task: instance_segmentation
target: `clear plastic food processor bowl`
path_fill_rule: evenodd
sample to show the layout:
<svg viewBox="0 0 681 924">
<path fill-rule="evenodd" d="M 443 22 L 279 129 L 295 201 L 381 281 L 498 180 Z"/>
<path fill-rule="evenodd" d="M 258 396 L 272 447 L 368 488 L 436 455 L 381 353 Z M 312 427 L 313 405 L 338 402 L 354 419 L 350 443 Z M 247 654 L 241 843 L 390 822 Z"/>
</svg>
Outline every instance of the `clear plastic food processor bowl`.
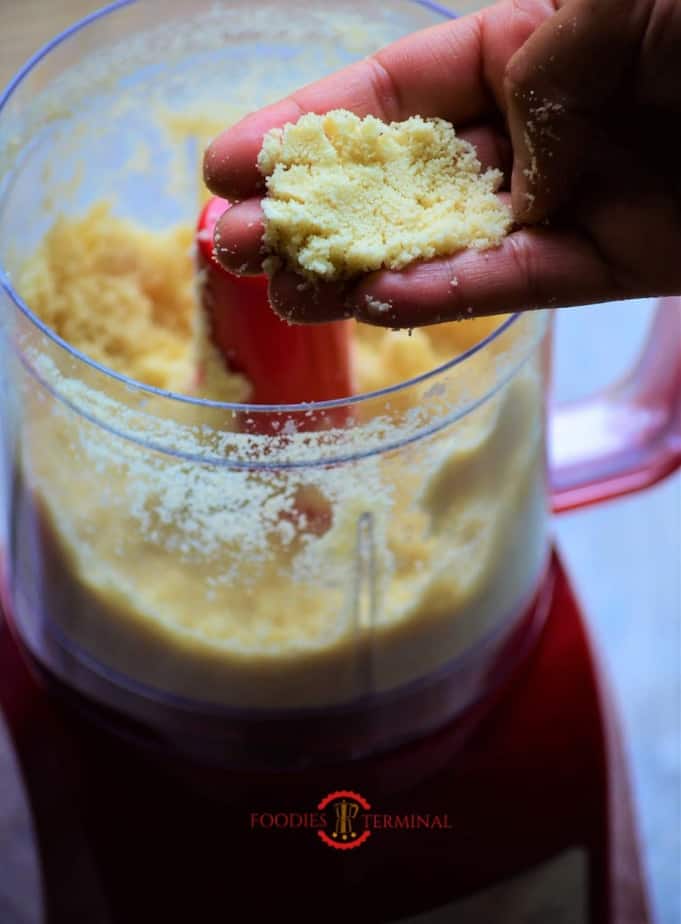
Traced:
<svg viewBox="0 0 681 924">
<path fill-rule="evenodd" d="M 545 313 L 499 318 L 482 339 L 452 349 L 450 361 L 388 389 L 354 396 L 347 426 L 317 430 L 296 426 L 301 412 L 313 421 L 325 406 L 267 407 L 222 403 L 143 386 L 80 354 L 41 323 L 17 292 L 23 264 L 60 215 L 82 216 L 99 201 L 153 234 L 179 224 L 192 228 L 205 193 L 200 180 L 201 153 L 210 137 L 239 116 L 439 18 L 435 7 L 416 2 L 220 2 L 142 0 L 105 9 L 55 41 L 18 76 L 0 110 L 0 261 L 2 265 L 2 536 L 4 598 L 13 631 L 37 668 L 66 695 L 79 700 L 111 726 L 161 747 L 220 764 L 285 768 L 366 755 L 405 743 L 463 715 L 497 686 L 522 654 L 540 620 L 536 603 L 549 551 L 544 451 Z M 240 432 L 237 421 L 276 413 L 279 430 Z M 93 288 L 92 312 L 107 310 Z"/>
</svg>

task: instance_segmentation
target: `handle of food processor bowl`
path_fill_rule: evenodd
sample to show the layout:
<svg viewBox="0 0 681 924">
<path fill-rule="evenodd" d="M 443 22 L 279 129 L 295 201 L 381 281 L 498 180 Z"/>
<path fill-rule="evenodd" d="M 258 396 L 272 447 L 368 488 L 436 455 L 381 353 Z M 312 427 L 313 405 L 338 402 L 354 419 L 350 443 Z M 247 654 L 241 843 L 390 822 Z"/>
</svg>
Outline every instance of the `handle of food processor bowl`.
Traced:
<svg viewBox="0 0 681 924">
<path fill-rule="evenodd" d="M 645 346 L 632 370 L 619 382 L 588 398 L 553 408 L 549 418 L 548 453 L 553 508 L 555 512 L 567 511 L 634 492 L 654 484 L 681 467 L 681 297 L 668 297 L 659 301 Z"/>
</svg>

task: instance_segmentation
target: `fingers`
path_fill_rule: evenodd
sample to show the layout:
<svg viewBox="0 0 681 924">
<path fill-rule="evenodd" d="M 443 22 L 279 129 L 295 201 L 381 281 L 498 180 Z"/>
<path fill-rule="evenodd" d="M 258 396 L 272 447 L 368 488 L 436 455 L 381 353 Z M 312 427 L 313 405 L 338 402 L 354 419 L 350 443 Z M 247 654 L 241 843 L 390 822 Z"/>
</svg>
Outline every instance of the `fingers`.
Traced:
<svg viewBox="0 0 681 924">
<path fill-rule="evenodd" d="M 514 215 L 519 222 L 539 222 L 566 200 L 580 175 L 587 166 L 590 149 L 594 147 L 601 132 L 600 112 L 634 62 L 643 27 L 644 3 L 623 3 L 619 0 L 564 0 L 559 10 L 540 25 L 508 62 L 504 88 L 509 125 L 515 157 L 512 184 Z"/>
<path fill-rule="evenodd" d="M 451 258 L 414 265 L 399 273 L 389 272 L 378 273 L 362 282 L 353 293 L 347 304 L 358 320 L 381 326 L 407 328 L 470 317 L 491 315 L 541 307 L 561 307 L 626 296 L 616 284 L 607 264 L 587 239 L 573 232 L 541 230 L 519 230 L 508 236 L 498 248 L 482 252 L 468 249 Z"/>
<path fill-rule="evenodd" d="M 215 256 L 226 269 L 238 275 L 256 275 L 262 273 L 263 252 L 262 241 L 264 230 L 264 217 L 259 199 L 250 199 L 232 206 L 224 213 L 216 224 L 214 236 Z"/>
<path fill-rule="evenodd" d="M 351 317 L 352 313 L 351 309 L 345 302 L 349 289 L 349 285 L 338 282 L 321 282 L 313 285 L 292 272 L 285 271 L 277 273 L 271 278 L 269 288 L 269 298 L 272 308 L 282 319 L 298 324 L 314 324 L 343 319 Z"/>
<path fill-rule="evenodd" d="M 347 109 L 361 116 L 373 114 L 386 121 L 399 121 L 412 115 L 439 116 L 460 124 L 480 117 L 491 109 L 491 98 L 483 78 L 480 18 L 469 16 L 406 36 L 374 55 L 300 90 L 284 100 L 248 116 L 216 139 L 207 150 L 204 160 L 205 182 L 214 194 L 236 201 L 253 196 L 264 188 L 256 163 L 263 136 L 269 130 L 297 120 L 306 112 L 324 113 L 337 108 Z"/>
<path fill-rule="evenodd" d="M 270 296 L 276 312 L 295 322 L 314 323 L 352 316 L 363 322 L 390 328 L 409 328 L 479 316 L 500 314 L 540 307 L 561 307 L 629 297 L 637 293 L 622 290 L 607 264 L 588 240 L 574 232 L 530 229 L 514 232 L 497 248 L 486 251 L 466 250 L 450 258 L 415 264 L 400 272 L 384 271 L 376 273 L 351 286 L 325 285 L 306 287 L 294 274 L 276 274 L 271 283 Z"/>
</svg>

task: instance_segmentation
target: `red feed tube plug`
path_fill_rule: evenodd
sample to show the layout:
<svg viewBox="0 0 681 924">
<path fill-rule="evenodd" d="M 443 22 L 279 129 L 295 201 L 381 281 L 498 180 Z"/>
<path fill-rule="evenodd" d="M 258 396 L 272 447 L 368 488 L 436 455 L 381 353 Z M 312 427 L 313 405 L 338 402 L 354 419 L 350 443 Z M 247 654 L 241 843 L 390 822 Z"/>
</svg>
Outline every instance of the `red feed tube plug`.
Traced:
<svg viewBox="0 0 681 924">
<path fill-rule="evenodd" d="M 349 397 L 355 392 L 353 377 L 351 322 L 344 321 L 315 325 L 292 325 L 280 319 L 271 308 L 268 299 L 268 279 L 264 276 L 239 277 L 219 265 L 214 253 L 214 229 L 219 218 L 230 206 L 229 201 L 214 196 L 204 207 L 198 220 L 197 239 L 198 266 L 201 273 L 201 301 L 210 325 L 210 336 L 231 370 L 242 373 L 249 380 L 252 390 L 248 403 L 274 405 L 318 402 Z M 346 406 L 327 410 L 323 413 L 251 414 L 244 429 L 257 432 L 273 432 L 272 423 L 277 419 L 282 426 L 290 417 L 298 430 L 315 430 L 347 425 L 353 418 L 352 409 Z"/>
</svg>

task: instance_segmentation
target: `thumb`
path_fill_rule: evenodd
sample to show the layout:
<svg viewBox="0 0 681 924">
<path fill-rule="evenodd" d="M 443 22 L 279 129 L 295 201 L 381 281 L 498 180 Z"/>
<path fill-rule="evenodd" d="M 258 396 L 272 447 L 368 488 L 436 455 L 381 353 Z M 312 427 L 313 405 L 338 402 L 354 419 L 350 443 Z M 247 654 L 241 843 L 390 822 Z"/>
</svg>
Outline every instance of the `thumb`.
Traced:
<svg viewBox="0 0 681 924">
<path fill-rule="evenodd" d="M 651 0 L 564 0 L 558 11 L 542 24 L 510 59 L 505 72 L 504 89 L 510 133 L 514 151 L 512 186 L 513 211 L 518 221 L 535 222 L 543 220 L 566 201 L 587 164 L 591 151 L 601 134 L 601 118 L 608 103 L 622 84 L 635 61 L 650 12 Z"/>
</svg>

